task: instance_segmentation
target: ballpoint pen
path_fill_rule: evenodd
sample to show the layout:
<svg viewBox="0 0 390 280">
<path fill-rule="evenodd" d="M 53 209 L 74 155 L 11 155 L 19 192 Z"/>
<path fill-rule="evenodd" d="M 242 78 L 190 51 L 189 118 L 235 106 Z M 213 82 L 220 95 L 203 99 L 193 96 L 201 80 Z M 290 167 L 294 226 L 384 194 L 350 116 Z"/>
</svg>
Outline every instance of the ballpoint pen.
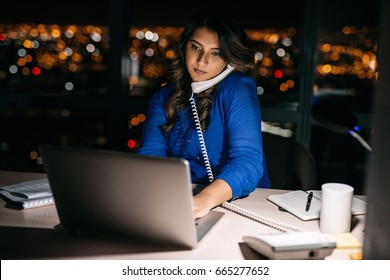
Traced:
<svg viewBox="0 0 390 280">
<path fill-rule="evenodd" d="M 309 211 L 311 205 L 311 201 L 313 196 L 313 192 L 310 192 L 307 198 L 306 209 L 305 208 L 306 212 Z"/>
</svg>

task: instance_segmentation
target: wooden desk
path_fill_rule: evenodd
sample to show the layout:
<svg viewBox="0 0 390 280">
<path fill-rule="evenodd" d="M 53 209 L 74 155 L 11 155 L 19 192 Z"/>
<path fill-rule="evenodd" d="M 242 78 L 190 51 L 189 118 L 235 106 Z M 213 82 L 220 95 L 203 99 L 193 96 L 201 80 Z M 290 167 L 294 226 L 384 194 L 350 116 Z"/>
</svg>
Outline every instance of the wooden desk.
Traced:
<svg viewBox="0 0 390 280">
<path fill-rule="evenodd" d="M 60 223 L 54 205 L 24 210 L 17 210 L 6 208 L 4 200 L 0 199 L 0 259 L 139 259 L 178 259 L 182 260 L 191 259 L 195 260 L 199 259 L 218 260 L 230 259 L 235 260 L 262 258 L 250 249 L 242 242 L 242 236 L 264 232 L 275 232 L 271 228 L 221 208 L 217 211 L 222 211 L 226 214 L 221 219 L 201 241 L 195 250 L 180 250 L 176 248 L 164 246 L 153 246 L 149 244 L 132 244 L 128 242 L 100 238 L 88 236 L 75 236 L 53 228 Z M 265 199 L 271 194 L 287 192 L 285 190 L 267 189 L 257 189 L 250 196 L 234 201 L 236 205 L 255 213 L 309 230 L 319 231 L 319 221 L 303 221 L 286 212 L 282 212 L 273 204 Z M 44 178 L 46 174 L 12 172 L 0 171 L 0 186 L 36 179 Z M 363 232 L 366 215 L 354 216 L 352 233 L 359 241 L 363 242 Z M 337 249 L 326 259 L 349 259 L 349 253 L 359 250 L 343 250 Z"/>
</svg>

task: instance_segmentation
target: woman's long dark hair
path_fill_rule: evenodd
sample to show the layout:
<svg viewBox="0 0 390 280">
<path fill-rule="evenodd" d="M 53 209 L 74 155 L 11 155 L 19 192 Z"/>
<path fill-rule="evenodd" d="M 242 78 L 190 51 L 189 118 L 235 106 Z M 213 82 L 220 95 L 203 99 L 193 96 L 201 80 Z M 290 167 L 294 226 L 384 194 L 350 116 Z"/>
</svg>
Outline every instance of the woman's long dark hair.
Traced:
<svg viewBox="0 0 390 280">
<path fill-rule="evenodd" d="M 167 132 L 171 130 L 175 124 L 176 120 L 175 116 L 177 112 L 189 106 L 189 99 L 191 92 L 191 86 L 192 80 L 187 70 L 185 58 L 186 56 L 186 45 L 197 29 L 205 27 L 210 31 L 217 33 L 219 40 L 219 48 L 222 59 L 227 63 L 233 66 L 235 70 L 247 74 L 251 74 L 254 67 L 254 53 L 244 30 L 233 18 L 225 18 L 217 16 L 197 16 L 188 22 L 177 41 L 175 56 L 170 63 L 169 75 L 174 88 L 174 93 L 168 102 L 165 111 L 167 118 L 167 122 L 162 131 Z M 213 94 L 217 87 L 217 85 L 205 91 L 197 94 L 199 116 L 201 124 L 203 130 L 206 130 L 208 126 L 209 113 L 211 108 Z"/>
</svg>

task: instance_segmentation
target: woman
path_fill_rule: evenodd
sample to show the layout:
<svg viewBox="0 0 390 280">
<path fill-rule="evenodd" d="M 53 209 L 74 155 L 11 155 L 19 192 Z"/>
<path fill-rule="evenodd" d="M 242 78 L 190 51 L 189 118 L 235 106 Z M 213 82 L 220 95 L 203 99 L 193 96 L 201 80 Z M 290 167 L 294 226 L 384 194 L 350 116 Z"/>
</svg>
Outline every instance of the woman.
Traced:
<svg viewBox="0 0 390 280">
<path fill-rule="evenodd" d="M 170 75 L 171 83 L 162 87 L 151 99 L 140 147 L 137 153 L 151 156 L 184 158 L 189 161 L 193 183 L 207 184 L 200 192 L 194 195 L 194 218 L 203 217 L 213 208 L 227 201 L 246 196 L 257 187 L 269 187 L 269 180 L 265 165 L 261 135 L 261 116 L 255 82 L 249 75 L 254 67 L 254 54 L 243 29 L 233 19 L 213 17 L 196 17 L 187 24 L 179 39 L 176 49 L 176 55 L 171 64 Z M 199 116 L 199 128 L 201 132 L 197 131 L 193 109 Z M 195 108 L 191 109 L 190 100 L 191 96 L 195 101 Z M 210 165 L 209 172 L 207 168 L 208 160 Z"/>
</svg>

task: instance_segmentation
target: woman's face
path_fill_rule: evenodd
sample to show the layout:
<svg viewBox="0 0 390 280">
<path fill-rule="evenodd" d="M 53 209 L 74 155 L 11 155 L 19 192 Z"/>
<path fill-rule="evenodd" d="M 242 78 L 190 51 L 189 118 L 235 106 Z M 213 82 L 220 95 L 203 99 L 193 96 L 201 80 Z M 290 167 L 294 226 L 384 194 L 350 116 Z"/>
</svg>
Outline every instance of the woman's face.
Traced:
<svg viewBox="0 0 390 280">
<path fill-rule="evenodd" d="M 220 57 L 219 43 L 219 39 L 217 33 L 209 31 L 207 28 L 200 28 L 195 31 L 193 35 L 188 42 L 186 48 L 186 66 L 189 73 L 191 77 L 193 82 L 196 82 L 208 80 L 216 76 L 223 71 L 226 66 L 226 62 Z"/>
</svg>

